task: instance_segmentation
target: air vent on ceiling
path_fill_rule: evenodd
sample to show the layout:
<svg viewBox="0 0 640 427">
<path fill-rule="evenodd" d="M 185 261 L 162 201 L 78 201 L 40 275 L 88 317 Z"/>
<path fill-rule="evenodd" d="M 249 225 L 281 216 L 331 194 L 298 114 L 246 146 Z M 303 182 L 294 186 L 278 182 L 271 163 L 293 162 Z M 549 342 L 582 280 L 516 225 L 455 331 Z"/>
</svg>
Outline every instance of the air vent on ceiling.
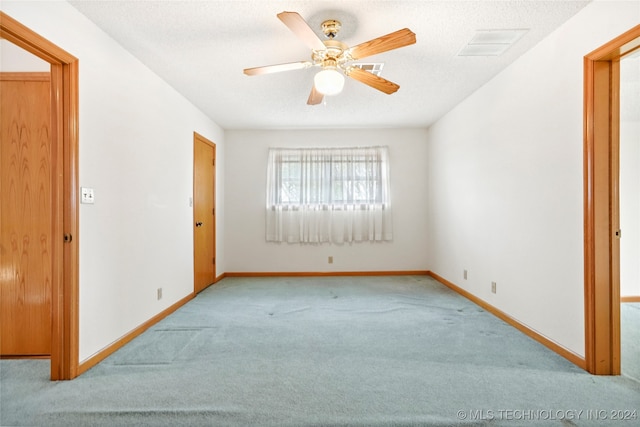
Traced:
<svg viewBox="0 0 640 427">
<path fill-rule="evenodd" d="M 355 64 L 350 64 L 354 67 L 359 68 L 365 71 L 367 71 L 377 76 L 380 76 L 384 63 L 353 63 Z"/>
<path fill-rule="evenodd" d="M 510 47 L 522 37 L 529 29 L 507 29 L 497 30 L 493 30 L 477 30 L 472 39 L 458 52 L 458 56 L 498 56 L 504 53 Z"/>
</svg>

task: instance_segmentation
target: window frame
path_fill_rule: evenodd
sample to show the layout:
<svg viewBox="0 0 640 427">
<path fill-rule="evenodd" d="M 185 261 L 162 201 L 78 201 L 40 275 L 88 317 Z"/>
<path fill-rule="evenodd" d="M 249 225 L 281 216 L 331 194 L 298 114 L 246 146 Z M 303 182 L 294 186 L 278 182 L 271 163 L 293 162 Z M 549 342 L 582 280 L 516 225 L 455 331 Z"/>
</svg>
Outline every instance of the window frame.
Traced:
<svg viewBox="0 0 640 427">
<path fill-rule="evenodd" d="M 390 198 L 383 190 L 388 185 L 388 170 L 389 166 L 388 147 L 376 146 L 374 147 L 344 147 L 318 148 L 273 148 L 269 150 L 279 150 L 281 159 L 277 160 L 270 156 L 268 173 L 279 177 L 280 189 L 267 189 L 267 207 L 296 209 L 301 206 L 314 206 L 333 209 L 340 209 L 346 206 L 354 206 L 358 205 L 362 208 L 373 206 L 390 207 Z M 319 182 L 304 182 L 302 170 L 306 165 L 326 169 Z M 322 187 L 318 193 L 317 187 L 315 200 L 304 200 L 302 187 L 306 185 L 318 185 Z M 361 163 L 365 165 L 363 173 L 358 175 L 348 173 L 353 171 L 352 163 Z M 298 173 L 291 177 L 291 173 L 284 170 L 284 165 L 299 164 Z M 285 183 L 290 183 L 289 188 L 297 186 L 297 197 L 293 200 L 285 189 Z M 306 154 L 312 151 L 323 153 L 317 160 L 308 160 Z M 345 197 L 344 189 L 351 189 L 352 197 Z M 363 182 L 367 188 L 362 191 L 356 191 L 357 186 L 361 188 Z M 335 171 L 335 166 L 343 166 L 339 171 Z M 336 189 L 336 183 L 343 183 Z M 370 154 L 373 149 L 377 155 Z M 271 199 L 269 190 L 273 191 Z M 372 175 L 375 179 L 371 180 Z"/>
</svg>

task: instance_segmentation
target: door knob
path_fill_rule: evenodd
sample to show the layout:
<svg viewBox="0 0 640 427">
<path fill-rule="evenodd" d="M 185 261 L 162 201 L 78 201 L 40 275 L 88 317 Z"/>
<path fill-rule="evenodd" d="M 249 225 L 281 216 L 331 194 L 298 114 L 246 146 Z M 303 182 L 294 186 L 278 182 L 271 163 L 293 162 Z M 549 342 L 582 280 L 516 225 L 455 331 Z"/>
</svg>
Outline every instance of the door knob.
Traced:
<svg viewBox="0 0 640 427">
<path fill-rule="evenodd" d="M 196 222 L 196 227 L 201 227 L 203 223 L 201 222 Z"/>
</svg>

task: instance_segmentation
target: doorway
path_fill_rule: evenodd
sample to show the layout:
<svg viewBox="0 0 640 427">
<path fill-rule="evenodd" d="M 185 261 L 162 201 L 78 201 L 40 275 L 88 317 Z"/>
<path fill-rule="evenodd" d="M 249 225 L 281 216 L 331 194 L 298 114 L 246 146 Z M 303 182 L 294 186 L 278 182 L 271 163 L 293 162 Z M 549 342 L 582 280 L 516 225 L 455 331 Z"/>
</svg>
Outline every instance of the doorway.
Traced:
<svg viewBox="0 0 640 427">
<path fill-rule="evenodd" d="M 591 374 L 606 375 L 621 375 L 620 353 L 620 247 L 619 186 L 620 80 L 620 59 L 640 48 L 640 24 L 584 57 L 584 224 L 585 306 L 585 367 Z"/>
<path fill-rule="evenodd" d="M 77 192 L 78 182 L 78 62 L 76 58 L 7 15 L 0 11 L 0 37 L 42 59 L 50 64 L 51 135 L 50 162 L 52 180 L 51 185 L 51 278 L 50 282 L 51 312 L 51 339 L 50 344 L 51 380 L 71 379 L 77 376 L 78 366 L 78 196 Z"/>
<path fill-rule="evenodd" d="M 620 242 L 620 255 L 621 335 L 621 374 L 640 381 L 640 265 L 638 261 L 640 257 L 640 48 L 621 59 L 620 66 L 620 220 L 622 235 Z"/>
<path fill-rule="evenodd" d="M 216 274 L 216 259 L 215 240 L 216 236 L 215 215 L 215 167 L 216 147 L 214 143 L 194 132 L 194 145 L 193 214 L 194 256 L 194 292 L 198 293 L 215 282 Z"/>
</svg>

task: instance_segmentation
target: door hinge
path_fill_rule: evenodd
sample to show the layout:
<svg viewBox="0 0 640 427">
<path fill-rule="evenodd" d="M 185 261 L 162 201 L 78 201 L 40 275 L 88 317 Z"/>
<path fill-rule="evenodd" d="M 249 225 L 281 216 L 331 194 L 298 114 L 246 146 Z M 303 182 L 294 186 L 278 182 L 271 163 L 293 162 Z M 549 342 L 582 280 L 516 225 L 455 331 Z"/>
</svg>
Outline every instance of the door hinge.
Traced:
<svg viewBox="0 0 640 427">
<path fill-rule="evenodd" d="M 66 243 L 70 243 L 72 240 L 72 235 L 68 233 L 65 233 L 63 236 L 63 241 Z"/>
<path fill-rule="evenodd" d="M 619 229 L 615 231 L 615 236 L 620 239 L 621 237 L 621 229 Z"/>
</svg>

